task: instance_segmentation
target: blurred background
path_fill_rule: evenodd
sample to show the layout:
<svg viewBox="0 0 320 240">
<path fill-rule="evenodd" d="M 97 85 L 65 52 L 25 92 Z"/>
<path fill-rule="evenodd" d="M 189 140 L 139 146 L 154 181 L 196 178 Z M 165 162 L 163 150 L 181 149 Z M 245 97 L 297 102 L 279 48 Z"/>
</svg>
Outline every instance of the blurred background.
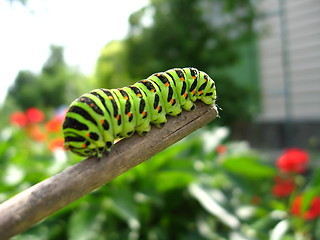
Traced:
<svg viewBox="0 0 320 240">
<path fill-rule="evenodd" d="M 114 88 L 126 86 L 151 75 L 171 68 L 192 66 L 208 73 L 216 82 L 221 117 L 153 158 L 55 214 L 13 239 L 240 239 L 320 239 L 320 188 L 320 172 L 318 168 L 320 137 L 320 27 L 320 2 L 316 0 L 266 0 L 262 1 L 242 0 L 132 0 L 106 1 L 0 0 L 0 74 L 1 78 L 0 119 L 0 203 L 82 159 L 62 150 L 63 140 L 61 127 L 67 107 L 77 96 L 96 88 Z"/>
</svg>

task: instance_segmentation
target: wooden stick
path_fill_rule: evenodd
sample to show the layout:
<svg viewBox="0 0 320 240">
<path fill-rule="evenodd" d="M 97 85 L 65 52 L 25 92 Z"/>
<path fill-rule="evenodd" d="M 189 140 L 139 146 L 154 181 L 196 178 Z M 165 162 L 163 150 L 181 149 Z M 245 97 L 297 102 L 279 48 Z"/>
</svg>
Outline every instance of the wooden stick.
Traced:
<svg viewBox="0 0 320 240">
<path fill-rule="evenodd" d="M 217 115 L 216 107 L 197 102 L 195 110 L 190 112 L 184 111 L 180 117 L 169 117 L 165 127 L 158 129 L 154 127 L 144 138 L 136 135 L 130 138 L 125 139 L 117 143 L 112 149 L 109 156 L 99 159 L 92 157 L 84 160 L 41 182 L 18 194 L 0 205 L 0 239 L 7 239 L 27 229 L 41 220 L 83 196 L 87 194 L 144 161 L 178 141 L 197 129 L 205 125 L 214 119 Z"/>
</svg>

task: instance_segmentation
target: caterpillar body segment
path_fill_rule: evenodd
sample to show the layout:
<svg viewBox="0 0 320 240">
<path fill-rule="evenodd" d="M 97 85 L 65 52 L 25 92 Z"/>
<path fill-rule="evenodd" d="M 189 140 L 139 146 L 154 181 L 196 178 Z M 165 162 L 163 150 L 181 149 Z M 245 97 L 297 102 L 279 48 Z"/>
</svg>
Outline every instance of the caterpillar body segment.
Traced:
<svg viewBox="0 0 320 240">
<path fill-rule="evenodd" d="M 119 113 L 121 116 L 122 122 L 124 122 L 127 124 L 121 124 L 122 128 L 121 127 L 121 132 L 114 136 L 122 137 L 123 138 L 130 137 L 134 132 L 136 124 L 136 116 L 133 112 L 134 108 L 133 99 L 125 90 L 121 89 L 113 89 L 109 91 L 112 91 L 119 101 Z"/>
<path fill-rule="evenodd" d="M 134 113 L 137 118 L 136 121 L 135 131 L 141 136 L 145 135 L 146 133 L 150 131 L 151 126 L 150 125 L 150 117 L 148 117 L 148 113 L 150 113 L 150 109 L 148 104 L 146 101 L 147 96 L 144 91 L 143 91 L 139 88 L 133 85 L 130 86 L 126 87 L 125 86 L 124 90 L 127 91 L 130 96 L 134 99 L 136 99 L 136 101 L 134 101 Z"/>
<path fill-rule="evenodd" d="M 186 76 L 185 72 L 181 69 L 173 69 L 166 71 L 166 72 L 170 77 L 173 81 L 175 86 L 176 93 L 178 97 L 178 100 L 180 104 L 184 110 L 192 110 L 193 106 L 194 108 L 194 103 L 190 100 L 187 89 L 188 88 L 187 85 Z"/>
<path fill-rule="evenodd" d="M 182 109 L 176 93 L 176 91 L 172 90 L 175 88 L 174 84 L 171 78 L 168 74 L 164 73 L 158 73 L 151 75 L 148 79 L 154 82 L 159 86 L 161 90 L 162 100 L 163 106 L 165 110 L 165 113 L 172 116 L 176 116 L 181 113 Z"/>
<path fill-rule="evenodd" d="M 216 96 L 216 90 L 214 81 L 204 72 L 200 71 L 195 68 L 175 68 L 162 72 L 153 74 L 146 79 L 139 81 L 132 85 L 116 89 L 95 89 L 88 93 L 84 94 L 72 102 L 67 113 L 63 125 L 63 129 L 65 141 L 64 147 L 81 156 L 101 156 L 106 152 L 110 151 L 115 139 L 129 137 L 135 132 L 142 136 L 151 130 L 150 123 L 158 127 L 162 127 L 167 121 L 166 115 L 177 116 L 184 110 L 190 111 L 194 109 L 196 100 L 200 100 L 207 104 L 215 104 Z"/>
<path fill-rule="evenodd" d="M 167 122 L 166 117 L 166 113 L 163 107 L 163 100 L 162 95 L 159 88 L 157 84 L 152 81 L 148 79 L 146 79 L 140 81 L 133 85 L 135 85 L 136 86 L 146 93 L 147 98 L 146 99 L 146 103 L 149 107 L 149 111 L 148 114 L 150 117 L 150 122 L 156 126 L 160 128 L 160 124 Z"/>
</svg>

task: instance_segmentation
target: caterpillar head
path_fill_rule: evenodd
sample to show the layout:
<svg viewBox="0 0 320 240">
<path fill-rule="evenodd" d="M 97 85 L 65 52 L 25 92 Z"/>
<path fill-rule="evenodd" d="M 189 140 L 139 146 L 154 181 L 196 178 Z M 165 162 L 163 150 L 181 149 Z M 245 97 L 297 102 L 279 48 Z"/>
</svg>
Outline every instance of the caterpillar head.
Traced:
<svg viewBox="0 0 320 240">
<path fill-rule="evenodd" d="M 81 125 L 76 119 L 72 117 L 68 117 L 68 112 L 67 116 L 63 124 L 63 130 L 65 142 L 64 145 L 64 149 L 71 151 L 77 155 L 86 157 L 93 156 L 99 156 L 99 157 L 111 147 L 112 143 L 108 142 L 107 144 L 102 141 L 97 141 L 98 138 L 100 138 L 98 133 L 88 131 L 90 130 L 83 124 Z"/>
<path fill-rule="evenodd" d="M 65 132 L 65 138 L 64 149 L 69 150 L 76 154 L 77 155 L 85 157 L 94 156 L 96 156 L 101 157 L 103 153 L 107 152 L 108 147 L 106 146 L 108 145 L 100 146 L 100 147 L 95 144 L 90 138 L 90 137 L 86 138 L 75 133 L 67 132 Z"/>
</svg>

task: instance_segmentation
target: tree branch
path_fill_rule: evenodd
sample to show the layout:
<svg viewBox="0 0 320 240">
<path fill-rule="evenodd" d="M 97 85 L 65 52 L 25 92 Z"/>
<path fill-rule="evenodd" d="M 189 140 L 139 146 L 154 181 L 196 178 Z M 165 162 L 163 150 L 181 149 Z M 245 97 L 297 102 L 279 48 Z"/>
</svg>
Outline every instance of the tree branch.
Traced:
<svg viewBox="0 0 320 240">
<path fill-rule="evenodd" d="M 131 138 L 125 139 L 117 143 L 112 149 L 108 157 L 104 157 L 100 160 L 94 157 L 88 158 L 41 182 L 18 194 L 0 205 L 0 239 L 6 239 L 25 230 L 51 214 L 92 191 L 139 164 L 183 138 L 192 132 L 212 121 L 217 115 L 217 111 L 215 107 L 206 105 L 201 102 L 196 102 L 197 107 L 194 111 L 188 112 L 184 111 L 180 117 L 168 117 L 168 121 L 164 127 L 160 129 L 153 127 L 151 131 L 144 137 L 135 135 Z"/>
</svg>

